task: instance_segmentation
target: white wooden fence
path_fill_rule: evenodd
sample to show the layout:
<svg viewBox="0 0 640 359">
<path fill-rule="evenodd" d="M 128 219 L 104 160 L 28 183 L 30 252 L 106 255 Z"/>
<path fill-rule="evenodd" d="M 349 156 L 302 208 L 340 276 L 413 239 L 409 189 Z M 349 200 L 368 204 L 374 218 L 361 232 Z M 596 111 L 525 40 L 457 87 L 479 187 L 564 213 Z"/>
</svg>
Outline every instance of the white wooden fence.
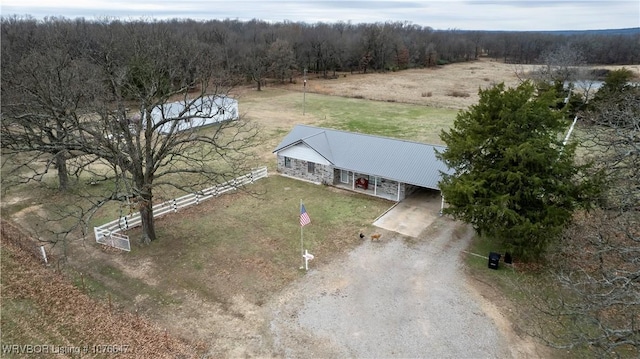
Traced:
<svg viewBox="0 0 640 359">
<path fill-rule="evenodd" d="M 123 234 L 102 229 L 98 227 L 94 227 L 94 231 L 96 238 L 97 243 L 98 243 L 116 248 L 127 251 L 130 251 L 130 244 L 129 237 Z"/>
<path fill-rule="evenodd" d="M 183 208 L 198 204 L 203 201 L 220 195 L 251 183 L 261 178 L 267 177 L 267 167 L 262 167 L 254 170 L 250 173 L 204 190 L 160 203 L 153 206 L 153 212 L 154 218 L 161 216 L 168 213 L 174 213 Z M 118 233 L 120 232 L 141 225 L 141 219 L 139 211 L 126 216 L 122 216 L 115 220 L 94 228 L 96 242 L 106 245 L 112 246 L 123 250 L 130 251 L 130 245 L 128 236 Z"/>
</svg>

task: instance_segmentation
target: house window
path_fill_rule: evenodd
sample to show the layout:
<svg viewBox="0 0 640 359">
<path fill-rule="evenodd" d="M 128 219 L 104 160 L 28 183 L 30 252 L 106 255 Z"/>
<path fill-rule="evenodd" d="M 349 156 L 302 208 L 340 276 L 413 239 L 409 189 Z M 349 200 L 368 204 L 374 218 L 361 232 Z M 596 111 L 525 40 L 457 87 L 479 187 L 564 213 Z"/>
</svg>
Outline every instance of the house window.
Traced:
<svg viewBox="0 0 640 359">
<path fill-rule="evenodd" d="M 340 179 L 341 183 L 349 183 L 349 172 L 345 170 L 340 170 Z"/>
<path fill-rule="evenodd" d="M 291 159 L 288 157 L 284 157 L 284 164 L 286 168 L 290 168 L 292 167 L 291 164 Z"/>
<path fill-rule="evenodd" d="M 308 173 L 314 173 L 315 167 L 315 163 L 311 162 L 308 162 Z"/>
</svg>

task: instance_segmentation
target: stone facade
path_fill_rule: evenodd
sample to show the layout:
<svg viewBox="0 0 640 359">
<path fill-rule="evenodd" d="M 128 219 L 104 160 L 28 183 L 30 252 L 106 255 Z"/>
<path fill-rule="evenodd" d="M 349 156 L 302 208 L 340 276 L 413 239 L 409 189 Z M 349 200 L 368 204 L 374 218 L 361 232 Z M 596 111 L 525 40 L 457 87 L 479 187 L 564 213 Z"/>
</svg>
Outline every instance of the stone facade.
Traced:
<svg viewBox="0 0 640 359">
<path fill-rule="evenodd" d="M 397 198 L 398 190 L 398 182 L 391 180 L 382 178 L 380 181 L 379 185 L 377 189 L 377 193 L 386 197 L 392 196 L 393 198 Z M 401 197 L 404 190 L 404 184 L 400 185 Z M 403 199 L 404 197 L 399 198 Z"/>
<path fill-rule="evenodd" d="M 309 171 L 309 162 L 307 161 L 291 158 L 285 159 L 286 157 L 279 155 L 277 157 L 277 170 L 281 173 L 293 177 L 302 179 L 316 183 L 329 184 L 334 184 L 334 171 L 332 166 L 314 163 L 312 172 Z M 285 166 L 288 161 L 289 167 Z"/>
<path fill-rule="evenodd" d="M 349 170 L 348 183 L 341 182 L 341 170 L 333 168 L 331 165 L 325 165 L 314 163 L 313 168 L 313 172 L 309 172 L 309 162 L 302 160 L 291 158 L 285 159 L 285 156 L 277 155 L 277 170 L 282 174 L 316 183 L 319 183 L 352 189 L 353 185 L 354 173 Z M 400 201 L 420 187 L 401 183 L 398 189 L 398 181 L 396 181 L 378 177 L 377 180 L 372 176 L 364 174 L 355 173 L 355 179 L 362 177 L 369 180 L 369 185 L 366 191 L 361 188 L 355 189 L 359 192 L 384 198 Z"/>
</svg>

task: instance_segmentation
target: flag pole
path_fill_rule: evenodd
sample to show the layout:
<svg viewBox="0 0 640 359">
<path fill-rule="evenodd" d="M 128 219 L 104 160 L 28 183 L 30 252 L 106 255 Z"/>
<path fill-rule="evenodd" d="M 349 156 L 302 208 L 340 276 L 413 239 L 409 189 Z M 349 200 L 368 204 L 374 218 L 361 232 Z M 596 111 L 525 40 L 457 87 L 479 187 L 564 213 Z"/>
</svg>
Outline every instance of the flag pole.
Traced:
<svg viewBox="0 0 640 359">
<path fill-rule="evenodd" d="M 303 235 L 303 227 L 304 227 L 301 222 L 300 224 L 301 232 L 301 249 L 302 263 L 302 267 L 301 265 L 300 269 L 303 269 L 305 260 L 304 255 Z M 300 207 L 299 212 L 301 215 L 302 211 L 302 204 L 303 206 L 302 199 L 300 201 Z"/>
</svg>

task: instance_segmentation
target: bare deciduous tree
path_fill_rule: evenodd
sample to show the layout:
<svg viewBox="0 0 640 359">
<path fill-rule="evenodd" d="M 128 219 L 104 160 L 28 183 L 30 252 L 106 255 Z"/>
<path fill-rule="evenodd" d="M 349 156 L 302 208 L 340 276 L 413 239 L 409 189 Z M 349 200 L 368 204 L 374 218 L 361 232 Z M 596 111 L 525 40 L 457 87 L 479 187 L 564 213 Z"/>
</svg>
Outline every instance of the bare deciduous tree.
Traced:
<svg viewBox="0 0 640 359">
<path fill-rule="evenodd" d="M 160 24 L 140 26 L 128 23 L 126 30 L 131 43 L 130 55 L 121 62 L 108 60 L 117 58 L 113 48 L 105 47 L 100 55 L 103 81 L 109 84 L 108 100 L 97 110 L 98 120 L 83 122 L 82 135 L 77 139 L 84 152 L 98 156 L 120 170 L 121 177 L 116 179 L 115 191 L 104 198 L 120 199 L 118 191 L 135 198 L 142 218 L 143 234 L 142 242 L 147 243 L 156 239 L 153 212 L 154 190 L 160 186 L 177 188 L 182 191 L 193 191 L 225 181 L 245 172 L 251 165 L 246 153 L 251 147 L 257 128 L 241 119 L 223 121 L 202 129 L 196 125 L 215 115 L 235 111 L 225 99 L 233 83 L 233 77 L 223 71 L 218 58 L 211 48 L 193 41 L 186 37 L 178 37 Z"/>
<path fill-rule="evenodd" d="M 582 130 L 581 142 L 588 146 L 589 158 L 595 162 L 594 170 L 604 173 L 607 188 L 601 201 L 601 208 L 578 215 L 565 233 L 561 242 L 549 258 L 549 273 L 557 281 L 536 283 L 536 293 L 530 293 L 531 303 L 545 315 L 540 321 L 534 314 L 527 326 L 530 332 L 556 348 L 585 348 L 599 357 L 637 357 L 640 353 L 640 177 L 637 172 L 640 167 L 640 88 L 628 87 L 623 91 L 600 102 L 591 111 L 583 114 L 586 123 Z"/>
<path fill-rule="evenodd" d="M 290 45 L 287 41 L 278 39 L 270 45 L 267 51 L 268 67 L 271 74 L 283 84 L 287 78 L 291 79 L 296 68 L 295 57 Z"/>
<path fill-rule="evenodd" d="M 78 130 L 80 116 L 94 100 L 96 94 L 91 90 L 99 87 L 94 76 L 95 66 L 79 55 L 83 48 L 71 47 L 74 37 L 69 33 L 74 24 L 65 22 L 52 22 L 42 24 L 33 30 L 38 33 L 38 41 L 35 46 L 21 45 L 21 39 L 3 38 L 3 42 L 9 42 L 3 52 L 2 97 L 2 123 L 0 127 L 4 154 L 22 154 L 33 158 L 10 171 L 13 176 L 3 176 L 4 179 L 41 180 L 43 176 L 53 168 L 57 169 L 58 183 L 60 190 L 67 190 L 69 186 L 69 169 L 66 162 L 77 153 L 70 147 L 71 139 Z M 22 49 L 22 54 L 18 57 L 11 54 Z"/>
<path fill-rule="evenodd" d="M 157 239 L 153 216 L 154 192 L 171 188 L 191 192 L 237 177 L 255 165 L 247 155 L 257 131 L 253 125 L 243 120 L 227 96 L 236 82 L 236 76 L 224 70 L 225 56 L 220 56 L 215 47 L 199 41 L 188 33 L 173 31 L 175 23 L 119 22 L 115 21 L 96 25 L 90 33 L 79 36 L 78 27 L 64 22 L 37 24 L 34 31 L 44 31 L 42 43 L 34 44 L 10 64 L 3 63 L 3 119 L 2 123 L 3 149 L 34 154 L 39 159 L 44 152 L 57 165 L 61 186 L 66 183 L 66 163 L 71 160 L 80 170 L 101 172 L 104 179 L 93 186 L 76 188 L 71 195 L 81 196 L 74 206 L 60 209 L 51 220 L 66 227 L 52 226 L 61 235 L 82 226 L 98 208 L 113 200 L 135 202 L 142 218 L 144 243 Z M 214 116 L 221 121 L 202 128 L 198 125 Z"/>
</svg>

